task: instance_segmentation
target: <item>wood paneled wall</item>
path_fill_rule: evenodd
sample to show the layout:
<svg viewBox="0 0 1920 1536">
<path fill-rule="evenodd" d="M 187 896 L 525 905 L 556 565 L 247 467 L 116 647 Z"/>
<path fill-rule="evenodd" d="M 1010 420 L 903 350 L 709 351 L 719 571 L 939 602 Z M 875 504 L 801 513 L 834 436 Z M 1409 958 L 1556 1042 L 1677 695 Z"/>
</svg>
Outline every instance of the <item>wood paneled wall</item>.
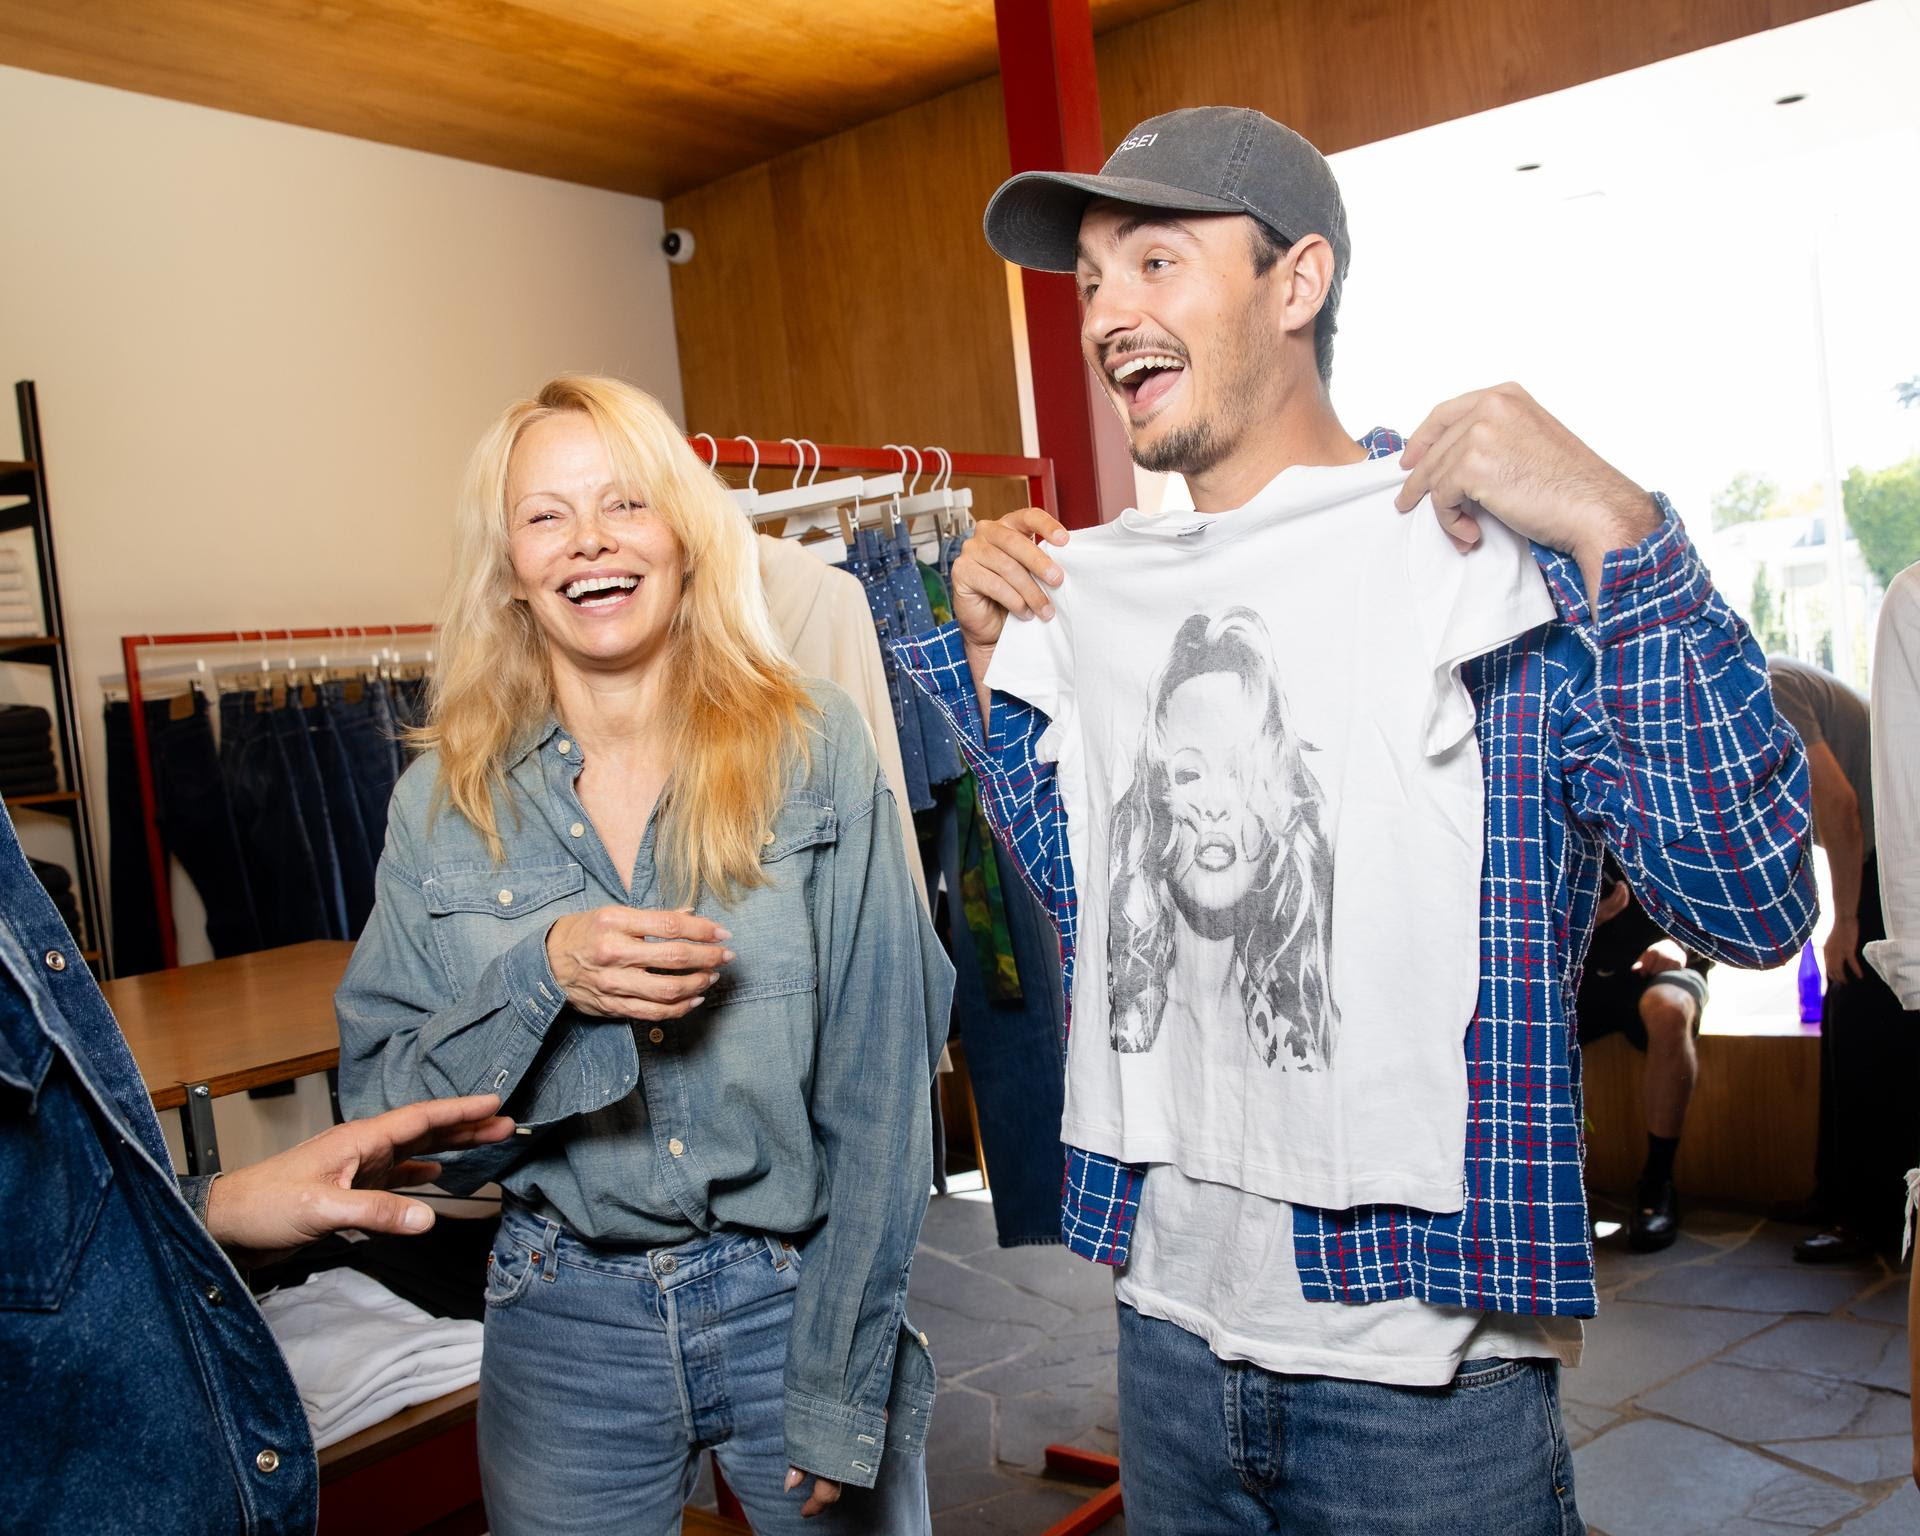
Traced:
<svg viewBox="0 0 1920 1536">
<path fill-rule="evenodd" d="M 1008 164 L 998 78 L 965 87 L 668 202 L 668 224 L 693 228 L 699 245 L 692 263 L 672 271 L 689 428 L 867 443 L 907 440 L 975 451 L 1018 452 L 1020 437 L 1005 271 L 980 237 L 980 214 Z M 1114 31 L 1097 41 L 1106 142 L 1115 143 L 1139 119 L 1179 106 L 1218 102 L 1259 106 L 1331 153 L 1844 7 L 1842 0 L 1310 0 L 1201 0 Z"/>
<path fill-rule="evenodd" d="M 1754 1036 L 1705 1034 L 1698 1039 L 1699 1080 L 1689 1108 L 1676 1166 L 1676 1183 L 1686 1196 L 1759 1205 L 1802 1200 L 1811 1190 L 1817 1138 L 1819 1045 L 1818 1036 Z M 1633 1190 L 1646 1157 L 1644 1098 L 1645 1056 L 1619 1036 L 1598 1040 L 1584 1051 L 1585 1112 L 1588 1123 L 1587 1182 L 1592 1189 L 1624 1194 Z"/>
</svg>

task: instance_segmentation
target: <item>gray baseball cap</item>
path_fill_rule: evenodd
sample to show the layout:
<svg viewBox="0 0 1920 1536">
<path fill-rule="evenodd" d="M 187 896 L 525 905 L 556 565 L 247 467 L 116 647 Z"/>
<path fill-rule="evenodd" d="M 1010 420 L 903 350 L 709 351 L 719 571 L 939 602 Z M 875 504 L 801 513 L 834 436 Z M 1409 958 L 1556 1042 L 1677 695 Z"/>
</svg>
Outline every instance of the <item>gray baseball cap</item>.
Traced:
<svg viewBox="0 0 1920 1536">
<path fill-rule="evenodd" d="M 1201 107 L 1174 111 L 1143 121 L 1126 136 L 1097 175 L 1060 172 L 1025 172 L 1004 182 L 988 204 L 984 221 L 987 241 L 1002 258 L 1024 267 L 1057 272 L 1073 272 L 1080 224 L 1087 205 L 1097 198 L 1170 211 L 1248 214 L 1288 243 L 1313 233 L 1326 238 L 1335 253 L 1335 294 L 1349 265 L 1350 249 L 1345 208 L 1329 163 L 1304 137 L 1252 108 Z"/>
</svg>

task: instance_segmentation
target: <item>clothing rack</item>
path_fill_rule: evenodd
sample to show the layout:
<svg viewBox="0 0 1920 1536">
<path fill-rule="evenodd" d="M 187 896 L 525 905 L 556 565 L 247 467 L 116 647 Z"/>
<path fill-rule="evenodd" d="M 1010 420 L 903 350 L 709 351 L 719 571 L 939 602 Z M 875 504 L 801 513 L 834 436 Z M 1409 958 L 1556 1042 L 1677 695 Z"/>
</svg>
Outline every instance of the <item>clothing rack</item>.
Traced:
<svg viewBox="0 0 1920 1536">
<path fill-rule="evenodd" d="M 405 625 L 332 627 L 123 636 L 121 641 L 131 729 L 157 920 L 165 969 L 179 965 L 168 861 L 160 835 L 151 753 L 144 708 L 142 653 L 149 650 L 184 647 L 280 646 L 299 645 L 310 650 L 314 642 L 382 640 L 433 635 L 434 625 Z"/>
</svg>

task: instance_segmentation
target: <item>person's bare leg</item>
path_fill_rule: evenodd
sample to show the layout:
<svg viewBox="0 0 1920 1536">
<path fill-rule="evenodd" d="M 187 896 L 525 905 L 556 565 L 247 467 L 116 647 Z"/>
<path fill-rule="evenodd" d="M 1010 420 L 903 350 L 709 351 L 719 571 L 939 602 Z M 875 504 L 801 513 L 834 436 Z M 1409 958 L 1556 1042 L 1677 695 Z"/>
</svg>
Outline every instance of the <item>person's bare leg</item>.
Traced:
<svg viewBox="0 0 1920 1536">
<path fill-rule="evenodd" d="M 1647 1130 L 1651 1136 L 1678 1139 L 1682 1132 L 1686 1111 L 1697 1080 L 1698 1061 L 1693 1028 L 1698 1006 L 1693 994 L 1679 987 L 1655 984 L 1643 992 L 1638 1009 L 1647 1031 L 1648 1043 L 1644 1080 Z"/>
<path fill-rule="evenodd" d="M 1679 1234 L 1678 1204 L 1672 1174 L 1679 1139 L 1698 1072 L 1693 1030 L 1699 1004 L 1693 993 L 1681 987 L 1655 983 L 1642 994 L 1638 1009 L 1648 1037 L 1645 1081 L 1648 1151 L 1629 1228 L 1629 1246 L 1637 1251 L 1655 1252 L 1672 1244 Z"/>
</svg>

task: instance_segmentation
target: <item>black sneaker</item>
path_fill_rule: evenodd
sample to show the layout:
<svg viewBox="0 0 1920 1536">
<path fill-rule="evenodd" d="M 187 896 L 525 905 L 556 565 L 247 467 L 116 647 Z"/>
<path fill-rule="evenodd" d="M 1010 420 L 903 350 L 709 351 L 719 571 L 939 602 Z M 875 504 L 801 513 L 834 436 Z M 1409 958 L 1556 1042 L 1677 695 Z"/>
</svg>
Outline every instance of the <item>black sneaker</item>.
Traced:
<svg viewBox="0 0 1920 1536">
<path fill-rule="evenodd" d="M 1873 1247 L 1846 1228 L 1836 1226 L 1796 1242 L 1793 1251 L 1794 1261 L 1807 1264 L 1835 1264 L 1856 1265 L 1868 1263 L 1874 1258 Z"/>
<path fill-rule="evenodd" d="M 1679 1233 L 1679 1213 L 1676 1189 L 1670 1178 L 1649 1189 L 1642 1189 L 1637 1196 L 1636 1206 L 1630 1218 L 1628 1244 L 1630 1251 L 1646 1253 L 1660 1251 L 1672 1245 Z"/>
</svg>

